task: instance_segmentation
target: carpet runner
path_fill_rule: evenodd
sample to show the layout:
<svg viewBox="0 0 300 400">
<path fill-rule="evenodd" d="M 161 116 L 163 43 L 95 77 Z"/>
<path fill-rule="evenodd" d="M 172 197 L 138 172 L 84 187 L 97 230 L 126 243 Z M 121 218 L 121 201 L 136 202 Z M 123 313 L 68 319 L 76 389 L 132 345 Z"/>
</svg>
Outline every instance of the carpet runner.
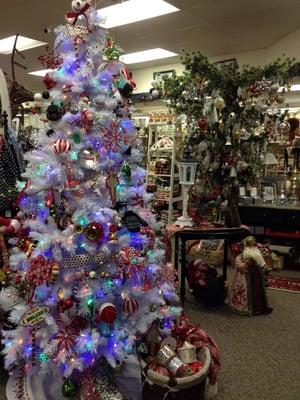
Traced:
<svg viewBox="0 0 300 400">
<path fill-rule="evenodd" d="M 267 281 L 267 287 L 270 289 L 280 290 L 292 292 L 299 292 L 300 294 L 300 278 L 286 277 L 279 277 L 270 275 L 266 277 Z"/>
</svg>

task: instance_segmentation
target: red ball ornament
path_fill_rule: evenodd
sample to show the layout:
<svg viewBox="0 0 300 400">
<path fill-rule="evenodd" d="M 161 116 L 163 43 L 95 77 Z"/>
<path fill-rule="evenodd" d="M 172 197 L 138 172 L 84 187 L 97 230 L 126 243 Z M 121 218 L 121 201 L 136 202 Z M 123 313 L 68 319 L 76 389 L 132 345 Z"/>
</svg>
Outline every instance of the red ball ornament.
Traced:
<svg viewBox="0 0 300 400">
<path fill-rule="evenodd" d="M 102 240 L 104 236 L 104 231 L 103 227 L 100 223 L 94 222 L 92 222 L 88 224 L 85 230 L 85 233 L 88 239 L 93 242 L 97 242 Z"/>
<path fill-rule="evenodd" d="M 97 323 L 104 322 L 110 324 L 114 323 L 115 319 L 116 321 L 117 314 L 117 310 L 115 306 L 111 303 L 104 303 L 96 312 L 96 316 L 95 320 Z"/>
<path fill-rule="evenodd" d="M 198 360 L 199 361 L 192 362 L 194 363 L 189 364 L 189 366 L 193 372 L 193 374 L 194 374 L 198 373 L 203 366 L 202 362 Z"/>
<path fill-rule="evenodd" d="M 70 151 L 71 147 L 70 143 L 68 141 L 64 139 L 58 139 L 53 143 L 52 148 L 55 154 L 61 154 L 66 153 Z"/>
<path fill-rule="evenodd" d="M 123 310 L 126 315 L 127 313 L 127 316 L 131 316 L 132 315 L 138 310 L 139 306 L 138 301 L 135 299 L 130 297 L 126 297 L 124 300 L 123 305 Z"/>
<path fill-rule="evenodd" d="M 249 89 L 254 95 L 257 91 L 257 85 L 255 84 L 253 84 L 249 86 Z"/>
<path fill-rule="evenodd" d="M 117 241 L 118 237 L 117 238 L 117 233 L 118 229 L 116 225 L 111 225 L 109 229 L 109 233 L 108 240 L 111 241 Z"/>
<path fill-rule="evenodd" d="M 47 75 L 43 78 L 43 83 L 44 83 L 47 89 L 48 90 L 49 90 L 55 87 L 56 85 L 56 81 L 54 79 L 49 76 L 49 74 L 45 74 Z"/>
<path fill-rule="evenodd" d="M 65 310 L 67 310 L 73 307 L 74 303 L 73 299 L 72 298 L 68 298 L 70 299 L 63 300 L 62 304 L 62 308 Z"/>
<path fill-rule="evenodd" d="M 208 124 L 206 119 L 199 119 L 198 123 L 198 127 L 202 130 L 208 129 L 207 128 Z"/>
</svg>

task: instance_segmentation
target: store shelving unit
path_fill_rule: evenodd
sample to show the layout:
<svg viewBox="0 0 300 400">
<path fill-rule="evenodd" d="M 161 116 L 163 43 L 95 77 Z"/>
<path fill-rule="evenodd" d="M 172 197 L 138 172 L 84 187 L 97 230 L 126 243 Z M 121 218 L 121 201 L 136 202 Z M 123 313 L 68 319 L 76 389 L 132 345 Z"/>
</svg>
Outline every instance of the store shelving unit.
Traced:
<svg viewBox="0 0 300 400">
<path fill-rule="evenodd" d="M 178 215 L 175 210 L 178 208 L 178 203 L 182 202 L 181 189 L 179 182 L 179 176 L 176 165 L 176 160 L 181 143 L 180 125 L 164 121 L 160 122 L 149 122 L 149 128 L 148 151 L 147 182 L 148 185 L 156 185 L 156 191 L 154 195 L 154 202 L 161 205 L 161 209 L 160 216 L 163 221 L 170 224 Z M 160 147 L 164 140 L 168 147 Z"/>
<path fill-rule="evenodd" d="M 133 119 L 135 126 L 137 130 L 137 137 L 139 141 L 139 145 L 140 147 L 141 153 L 143 156 L 142 164 L 141 166 L 146 169 L 147 169 L 148 157 L 148 150 L 149 128 L 149 116 L 141 116 L 139 117 L 133 117 Z"/>
</svg>

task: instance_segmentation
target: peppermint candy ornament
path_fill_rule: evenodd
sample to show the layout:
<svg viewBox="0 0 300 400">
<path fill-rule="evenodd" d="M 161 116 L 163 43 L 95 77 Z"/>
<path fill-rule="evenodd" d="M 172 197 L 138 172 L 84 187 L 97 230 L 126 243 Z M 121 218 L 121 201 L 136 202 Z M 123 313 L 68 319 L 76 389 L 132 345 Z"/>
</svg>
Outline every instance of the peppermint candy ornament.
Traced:
<svg viewBox="0 0 300 400">
<path fill-rule="evenodd" d="M 124 273 L 129 278 L 133 276 L 133 274 L 142 271 L 145 265 L 144 260 L 141 256 L 141 253 L 133 248 L 134 247 L 125 246 L 119 253 L 116 257 L 116 263 L 119 268 L 123 274 Z"/>
<path fill-rule="evenodd" d="M 52 148 L 55 154 L 60 154 L 67 153 L 70 151 L 71 147 L 70 142 L 64 139 L 58 139 L 53 143 Z"/>
<path fill-rule="evenodd" d="M 138 309 L 139 308 L 139 304 L 137 300 L 133 298 L 129 297 L 126 297 L 123 302 L 123 310 L 126 315 L 129 316 L 133 315 Z"/>
</svg>

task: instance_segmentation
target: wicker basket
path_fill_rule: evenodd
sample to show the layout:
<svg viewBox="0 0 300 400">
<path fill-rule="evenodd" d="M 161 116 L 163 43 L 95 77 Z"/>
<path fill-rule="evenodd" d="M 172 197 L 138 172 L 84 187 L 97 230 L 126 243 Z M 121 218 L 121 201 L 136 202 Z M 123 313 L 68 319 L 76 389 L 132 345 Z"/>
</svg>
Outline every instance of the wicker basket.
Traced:
<svg viewBox="0 0 300 400">
<path fill-rule="evenodd" d="M 203 363 L 203 367 L 199 372 L 189 377 L 179 378 L 170 378 L 157 373 L 151 369 L 147 369 L 146 363 L 141 359 L 140 362 L 142 369 L 142 378 L 143 382 L 142 399 L 147 400 L 204 400 L 207 374 L 211 363 L 211 356 L 208 348 L 204 348 L 198 353 L 198 357 Z"/>
<path fill-rule="evenodd" d="M 194 259 L 198 259 L 200 258 L 211 266 L 216 268 L 223 265 L 224 251 L 224 240 L 213 241 L 207 240 L 202 240 L 200 241 L 194 241 L 191 243 L 189 243 L 189 256 Z"/>
</svg>

